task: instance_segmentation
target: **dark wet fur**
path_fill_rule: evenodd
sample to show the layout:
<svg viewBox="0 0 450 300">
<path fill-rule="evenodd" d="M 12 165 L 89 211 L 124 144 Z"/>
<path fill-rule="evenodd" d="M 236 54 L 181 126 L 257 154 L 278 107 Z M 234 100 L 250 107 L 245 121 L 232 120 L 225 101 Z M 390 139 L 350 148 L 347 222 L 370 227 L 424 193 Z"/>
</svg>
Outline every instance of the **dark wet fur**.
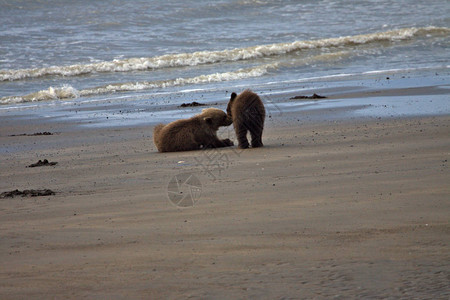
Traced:
<svg viewBox="0 0 450 300">
<path fill-rule="evenodd" d="M 227 126 L 231 125 L 231 120 L 223 111 L 209 108 L 211 109 L 204 109 L 201 114 L 195 116 L 189 119 L 177 120 L 167 125 L 159 124 L 154 129 L 154 142 L 159 152 L 170 152 L 196 150 L 207 148 L 215 148 L 232 146 L 233 142 L 228 139 L 219 139 L 217 136 L 217 130 L 222 126 Z"/>
<path fill-rule="evenodd" d="M 265 109 L 263 103 L 258 95 L 249 90 L 246 90 L 237 96 L 236 93 L 232 93 L 227 108 L 227 114 L 232 118 L 238 142 L 238 147 L 244 149 L 249 147 L 249 143 L 247 139 L 247 133 L 250 132 L 251 138 L 251 147 L 263 147 L 262 136 L 265 117 Z"/>
</svg>

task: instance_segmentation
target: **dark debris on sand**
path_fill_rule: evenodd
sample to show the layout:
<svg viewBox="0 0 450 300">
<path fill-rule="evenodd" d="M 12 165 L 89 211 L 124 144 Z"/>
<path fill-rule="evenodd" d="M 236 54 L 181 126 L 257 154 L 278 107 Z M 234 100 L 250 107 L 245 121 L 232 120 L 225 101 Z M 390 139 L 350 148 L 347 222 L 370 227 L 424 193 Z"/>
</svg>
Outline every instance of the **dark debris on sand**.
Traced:
<svg viewBox="0 0 450 300">
<path fill-rule="evenodd" d="M 37 163 L 31 164 L 28 166 L 26 166 L 30 168 L 34 167 L 47 166 L 52 166 L 57 164 L 57 162 L 50 162 L 46 159 L 42 160 L 44 161 L 40 160 Z"/>
<path fill-rule="evenodd" d="M 188 103 L 184 103 L 179 106 L 180 107 L 193 107 L 202 106 L 206 106 L 206 104 L 204 104 L 194 101 L 195 102 Z"/>
<path fill-rule="evenodd" d="M 33 189 L 20 191 L 16 189 L 16 190 L 4 192 L 0 194 L 0 198 L 14 198 L 15 196 L 28 197 L 46 196 L 55 195 L 55 192 L 49 189 L 35 190 Z"/>
<path fill-rule="evenodd" d="M 292 99 L 322 99 L 327 98 L 327 97 L 319 95 L 315 93 L 311 96 L 296 96 L 289 98 Z"/>
<path fill-rule="evenodd" d="M 18 134 L 8 135 L 12 137 L 17 136 L 36 136 L 49 135 L 53 135 L 53 133 L 49 132 L 35 132 L 37 133 L 29 134 L 25 134 L 27 133 L 22 134 Z"/>
</svg>

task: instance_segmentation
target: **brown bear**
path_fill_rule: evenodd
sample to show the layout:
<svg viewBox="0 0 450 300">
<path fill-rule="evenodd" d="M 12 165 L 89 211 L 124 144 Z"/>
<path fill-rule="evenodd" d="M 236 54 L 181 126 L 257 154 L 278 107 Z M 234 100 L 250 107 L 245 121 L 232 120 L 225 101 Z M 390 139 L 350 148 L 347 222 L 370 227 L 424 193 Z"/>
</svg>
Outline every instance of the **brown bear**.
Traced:
<svg viewBox="0 0 450 300">
<path fill-rule="evenodd" d="M 232 93 L 227 108 L 227 115 L 232 118 L 238 142 L 238 148 L 244 149 L 249 147 L 249 143 L 247 139 L 247 132 L 249 131 L 251 135 L 251 143 L 252 147 L 263 147 L 262 138 L 265 116 L 265 109 L 263 103 L 258 95 L 249 90 L 245 90 L 240 94 Z"/>
<path fill-rule="evenodd" d="M 231 125 L 232 121 L 223 110 L 215 108 L 207 108 L 202 110 L 202 113 L 187 119 L 177 120 L 166 125 L 160 124 L 154 128 L 154 142 L 159 152 L 166 152 L 183 151 L 196 150 L 206 148 L 213 148 L 233 146 L 233 142 L 228 139 L 220 140 L 217 136 L 217 131 L 220 126 L 227 126 Z"/>
</svg>

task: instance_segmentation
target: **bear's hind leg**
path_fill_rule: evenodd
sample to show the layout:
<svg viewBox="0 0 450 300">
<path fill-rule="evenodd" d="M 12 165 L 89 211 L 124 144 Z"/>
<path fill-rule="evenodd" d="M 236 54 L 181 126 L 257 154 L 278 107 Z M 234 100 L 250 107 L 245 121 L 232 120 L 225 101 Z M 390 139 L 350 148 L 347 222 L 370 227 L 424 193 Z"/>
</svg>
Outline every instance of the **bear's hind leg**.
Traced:
<svg viewBox="0 0 450 300">
<path fill-rule="evenodd" d="M 251 137 L 251 144 L 254 148 L 263 146 L 262 140 L 262 136 L 264 120 L 264 116 L 260 116 L 262 115 L 255 111 L 250 119 L 249 117 L 247 122 L 248 124 L 248 130 L 250 131 Z"/>
<path fill-rule="evenodd" d="M 260 130 L 260 127 L 256 127 L 258 128 L 253 128 L 253 130 L 250 130 L 251 138 L 251 144 L 253 148 L 259 147 L 263 147 L 262 138 L 262 127 Z"/>
<path fill-rule="evenodd" d="M 238 148 L 243 149 L 245 149 L 249 147 L 249 143 L 247 139 L 247 128 L 242 124 L 235 123 L 234 126 L 235 126 L 235 130 L 238 142 Z"/>
</svg>

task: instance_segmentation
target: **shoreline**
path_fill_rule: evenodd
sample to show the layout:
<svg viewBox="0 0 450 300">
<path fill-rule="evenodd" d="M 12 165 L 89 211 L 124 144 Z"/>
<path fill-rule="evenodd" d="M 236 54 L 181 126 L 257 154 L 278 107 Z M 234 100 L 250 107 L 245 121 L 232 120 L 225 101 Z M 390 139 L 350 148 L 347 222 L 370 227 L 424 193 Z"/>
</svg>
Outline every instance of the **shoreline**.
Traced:
<svg viewBox="0 0 450 300">
<path fill-rule="evenodd" d="M 47 123 L 11 118 L 1 120 L 0 142 L 3 159 L 0 175 L 0 192 L 17 189 L 51 189 L 56 195 L 39 197 L 20 197 L 0 199 L 1 246 L 0 295 L 2 299 L 55 297 L 60 298 L 144 298 L 283 298 L 387 298 L 392 297 L 445 299 L 449 297 L 448 270 L 448 236 L 450 225 L 448 220 L 450 117 L 448 113 L 429 116 L 397 115 L 393 117 L 358 115 L 353 105 L 331 106 L 311 102 L 312 109 L 285 109 L 266 120 L 263 148 L 240 151 L 234 147 L 203 151 L 157 153 L 152 140 L 153 126 L 85 127 L 59 120 Z M 169 196 L 173 177 L 184 173 L 195 174 L 201 193 L 194 197 L 195 206 L 186 208 L 176 207 Z M 57 165 L 31 168 L 25 166 L 46 158 Z M 219 136 L 236 141 L 233 128 L 220 129 Z M 8 136 L 48 130 L 56 134 L 41 136 Z"/>
<path fill-rule="evenodd" d="M 308 81 L 298 80 L 250 85 L 251 89 L 260 95 L 268 112 L 282 118 L 284 114 L 322 111 L 315 116 L 314 121 L 325 121 L 329 118 L 336 119 L 375 117 L 393 117 L 429 115 L 443 115 L 450 114 L 450 109 L 446 100 L 450 93 L 449 74 L 447 69 L 437 69 L 433 72 L 429 70 L 396 70 L 370 73 L 355 74 Z M 145 126 L 171 122 L 177 119 L 188 118 L 198 113 L 205 107 L 215 107 L 225 110 L 231 91 L 230 86 L 229 88 L 206 89 L 173 91 L 167 94 L 158 92 L 146 95 L 137 95 L 129 99 L 125 97 L 109 98 L 108 95 L 89 101 L 82 98 L 69 101 L 60 100 L 26 103 L 16 106 L 0 105 L 0 115 L 2 127 L 9 125 L 16 127 L 22 125 L 23 121 L 38 125 L 45 125 L 66 123 L 68 127 L 75 126 L 83 128 L 101 128 Z M 327 98 L 324 99 L 290 99 L 296 96 L 310 96 L 315 93 Z M 194 108 L 181 108 L 181 103 L 198 102 L 206 106 Z M 336 117 L 327 113 L 330 109 L 336 111 L 349 111 Z M 239 92 L 247 87 L 235 86 L 235 92 Z"/>
</svg>

